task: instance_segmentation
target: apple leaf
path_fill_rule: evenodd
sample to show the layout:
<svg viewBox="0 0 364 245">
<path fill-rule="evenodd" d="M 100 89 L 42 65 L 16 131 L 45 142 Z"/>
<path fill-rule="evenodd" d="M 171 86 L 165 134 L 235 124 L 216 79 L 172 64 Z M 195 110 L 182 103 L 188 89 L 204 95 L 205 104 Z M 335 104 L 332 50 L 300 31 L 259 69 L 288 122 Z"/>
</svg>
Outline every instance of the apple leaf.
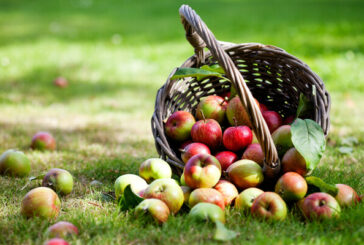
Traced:
<svg viewBox="0 0 364 245">
<path fill-rule="evenodd" d="M 305 177 L 308 187 L 307 195 L 312 193 L 319 192 L 324 192 L 329 194 L 333 196 L 334 197 L 336 196 L 338 192 L 338 188 L 334 185 L 328 184 L 326 183 L 321 179 L 317 177 L 313 176 L 307 176 L 309 177 Z"/>
<path fill-rule="evenodd" d="M 313 108 L 313 104 L 305 95 L 301 93 L 299 98 L 299 102 L 296 113 L 296 117 L 299 118 L 304 118 L 310 116 L 308 115 L 312 115 Z"/>
<path fill-rule="evenodd" d="M 211 76 L 223 78 L 225 79 L 220 72 L 217 71 L 215 71 L 219 69 L 208 67 L 210 68 L 205 68 L 209 66 L 204 65 L 206 66 L 204 66 L 200 68 L 194 68 L 184 67 L 178 68 L 174 74 L 171 78 L 171 80 L 176 79 L 178 79 L 186 77 L 197 77 L 195 78 L 199 81 L 204 78 L 207 77 L 211 77 Z"/>
<path fill-rule="evenodd" d="M 202 69 L 210 71 L 215 72 L 222 74 L 225 74 L 225 71 L 217 64 L 215 64 L 210 66 L 208 65 L 204 65 L 199 68 Z"/>
<path fill-rule="evenodd" d="M 216 227 L 215 232 L 213 238 L 214 240 L 223 241 L 228 241 L 234 239 L 238 234 L 237 232 L 227 229 L 224 225 L 224 224 L 219 221 L 215 221 Z"/>
<path fill-rule="evenodd" d="M 121 211 L 124 211 L 129 210 L 135 207 L 141 202 L 144 200 L 144 199 L 135 194 L 132 190 L 130 185 L 127 185 L 122 196 L 119 198 L 118 203 L 119 206 Z"/>
<path fill-rule="evenodd" d="M 319 162 L 322 156 L 325 149 L 326 145 L 325 137 L 322 128 L 315 121 L 308 119 L 304 120 L 297 118 L 291 126 L 292 142 L 297 151 L 302 155 L 306 162 L 306 167 L 308 171 L 315 169 Z"/>
<path fill-rule="evenodd" d="M 28 178 L 28 182 L 20 189 L 21 191 L 25 189 L 26 187 L 30 185 L 30 183 L 34 180 L 39 180 L 44 178 L 45 174 L 43 174 L 36 176 L 32 176 Z"/>
</svg>

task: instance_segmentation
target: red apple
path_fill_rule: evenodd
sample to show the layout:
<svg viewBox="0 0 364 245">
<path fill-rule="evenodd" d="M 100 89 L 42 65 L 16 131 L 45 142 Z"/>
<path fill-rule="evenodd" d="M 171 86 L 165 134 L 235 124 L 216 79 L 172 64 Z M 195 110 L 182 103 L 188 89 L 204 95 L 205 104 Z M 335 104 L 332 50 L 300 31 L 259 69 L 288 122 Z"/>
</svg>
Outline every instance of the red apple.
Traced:
<svg viewBox="0 0 364 245">
<path fill-rule="evenodd" d="M 261 112 L 268 111 L 269 110 L 266 105 L 265 105 L 261 103 L 260 104 L 259 103 Z"/>
<path fill-rule="evenodd" d="M 250 144 L 246 149 L 243 154 L 242 159 L 246 159 L 251 160 L 257 163 L 262 167 L 263 167 L 265 156 L 259 143 L 253 143 L 255 144 Z"/>
<path fill-rule="evenodd" d="M 295 172 L 288 172 L 279 178 L 279 179 L 276 184 L 275 188 L 275 192 L 279 194 L 286 202 L 297 201 L 301 199 L 306 195 L 308 187 L 306 182 L 304 178 L 302 176 Z"/>
<path fill-rule="evenodd" d="M 321 192 L 315 193 L 311 194 L 305 198 L 301 206 L 303 214 L 304 214 L 305 218 L 310 219 L 315 219 L 319 220 L 332 218 L 341 216 L 340 215 L 341 209 L 339 204 L 335 199 L 335 198 L 330 195 L 326 193 Z"/>
<path fill-rule="evenodd" d="M 219 124 L 216 120 L 212 119 L 207 119 L 205 120 L 201 120 L 196 122 L 193 126 L 191 130 L 191 134 L 193 142 L 198 142 L 206 144 L 211 149 L 213 150 L 217 148 L 221 144 L 222 136 L 222 132 L 221 128 Z"/>
<path fill-rule="evenodd" d="M 215 186 L 219 180 L 221 176 L 221 167 L 219 162 L 214 156 L 206 154 L 199 154 L 192 157 L 186 164 L 184 170 L 184 174 L 185 182 L 189 187 L 193 188 L 209 188 Z"/>
<path fill-rule="evenodd" d="M 215 189 L 221 193 L 224 199 L 225 206 L 229 206 L 239 194 L 237 188 L 230 182 L 225 180 L 221 180 L 215 185 L 214 189 Z"/>
<path fill-rule="evenodd" d="M 79 233 L 78 229 L 76 226 L 69 222 L 64 221 L 60 221 L 55 224 L 49 227 L 47 231 L 48 235 L 53 238 L 53 237 L 64 238 L 68 236 L 78 235 Z"/>
<path fill-rule="evenodd" d="M 255 199 L 251 208 L 251 213 L 252 211 L 253 216 L 269 220 L 283 220 L 286 218 L 287 214 L 287 208 L 286 204 L 282 198 L 277 194 L 273 192 L 264 192 L 264 193 L 260 195 Z"/>
<path fill-rule="evenodd" d="M 56 142 L 52 135 L 50 133 L 46 132 L 37 132 L 33 137 L 31 143 L 31 148 L 37 150 L 42 150 L 40 151 L 47 150 L 55 150 L 56 146 Z"/>
<path fill-rule="evenodd" d="M 306 161 L 305 160 L 302 156 L 295 148 L 291 148 L 285 153 L 282 159 L 282 169 L 284 173 L 289 172 L 296 172 L 303 176 L 305 176 L 307 173 Z"/>
<path fill-rule="evenodd" d="M 61 88 L 64 88 L 68 86 L 68 81 L 63 77 L 57 77 L 53 82 L 54 85 Z"/>
<path fill-rule="evenodd" d="M 230 165 L 236 161 L 237 161 L 238 157 L 234 152 L 228 151 L 224 151 L 217 153 L 215 156 L 219 162 L 223 171 L 225 171 Z"/>
<path fill-rule="evenodd" d="M 33 189 L 26 194 L 22 201 L 21 206 L 21 214 L 29 218 L 36 216 L 47 219 L 53 219 L 57 217 L 60 211 L 61 204 L 60 200 L 55 192 L 51 189 L 47 187 L 39 187 L 34 189 Z"/>
<path fill-rule="evenodd" d="M 220 123 L 224 121 L 227 103 L 222 97 L 214 95 L 213 95 L 202 98 L 197 107 L 196 112 L 196 117 L 198 120 L 207 119 L 213 119 Z"/>
<path fill-rule="evenodd" d="M 6 151 L 0 156 L 0 174 L 4 175 L 8 175 L 12 176 L 21 177 L 27 176 L 30 172 L 31 168 L 30 161 L 27 157 L 23 152 L 11 149 Z"/>
<path fill-rule="evenodd" d="M 244 159 L 245 160 L 240 160 L 232 164 L 227 170 L 230 179 L 237 187 L 241 189 L 245 189 L 251 187 L 255 187 L 262 183 L 264 178 L 263 174 L 262 169 L 256 162 L 250 160 Z"/>
<path fill-rule="evenodd" d="M 236 127 L 230 127 L 225 130 L 223 136 L 223 145 L 224 145 L 226 149 L 233 151 L 238 151 L 242 150 L 247 146 L 252 143 L 253 137 L 253 136 L 252 132 L 249 127 L 245 126 L 238 126 Z"/>
<path fill-rule="evenodd" d="M 223 211 L 225 207 L 225 203 L 223 195 L 218 191 L 212 188 L 197 188 L 199 189 L 195 189 L 190 195 L 189 202 L 190 209 L 198 203 L 203 203 L 201 202 L 207 203 L 211 203 L 217 205 L 218 205 Z"/>
<path fill-rule="evenodd" d="M 246 189 L 239 194 L 236 198 L 235 201 L 235 205 L 234 207 L 241 211 L 246 212 L 251 210 L 251 207 L 255 199 L 264 192 L 260 189 L 253 187 Z"/>
<path fill-rule="evenodd" d="M 247 112 L 243 106 L 238 96 L 235 96 L 234 98 L 230 100 L 227 106 L 226 113 L 227 118 L 230 124 L 230 125 L 234 126 L 239 125 L 245 125 L 251 128 L 251 124 L 248 113 Z M 255 99 L 256 104 L 259 109 L 259 102 Z"/>
<path fill-rule="evenodd" d="M 167 162 L 162 159 L 158 158 L 151 158 L 146 160 L 140 165 L 139 170 L 139 175 L 149 183 L 157 179 L 170 178 L 172 177 L 172 170 L 170 166 Z"/>
<path fill-rule="evenodd" d="M 192 143 L 188 145 L 182 150 L 181 157 L 183 162 L 185 163 L 193 156 L 199 154 L 211 154 L 210 150 L 205 144 L 199 143 L 195 142 L 197 143 Z"/>
<path fill-rule="evenodd" d="M 68 245 L 70 244 L 66 241 L 60 238 L 54 238 L 50 240 L 49 240 L 44 243 L 44 245 Z"/>
<path fill-rule="evenodd" d="M 173 140 L 181 142 L 186 140 L 190 138 L 191 133 L 191 129 L 195 122 L 195 119 L 192 114 L 186 111 L 179 111 L 175 112 L 170 116 L 165 124 L 165 131 L 167 136 Z"/>
<path fill-rule="evenodd" d="M 355 190 L 351 187 L 347 185 L 343 184 L 336 184 L 336 186 L 338 189 L 338 193 L 335 197 L 336 201 L 337 200 L 341 207 L 349 207 L 354 205 L 360 202 L 360 199 L 358 195 Z"/>
<path fill-rule="evenodd" d="M 182 206 L 184 201 L 184 196 L 183 192 L 181 188 L 176 182 L 175 180 L 171 179 L 157 179 L 150 184 L 145 191 L 143 195 L 143 197 L 147 199 L 154 198 L 159 199 L 164 202 L 165 202 L 171 212 L 174 214 L 178 212 Z"/>
<path fill-rule="evenodd" d="M 291 116 L 286 116 L 283 121 L 283 124 L 288 125 L 292 124 L 294 121 L 296 117 L 295 115 L 289 115 Z"/>
<path fill-rule="evenodd" d="M 70 194 L 73 188 L 73 178 L 71 174 L 66 170 L 57 168 L 52 168 L 54 169 L 49 170 L 45 176 L 44 177 L 42 182 L 42 186 L 48 187 L 51 188 L 61 195 L 65 195 Z"/>
<path fill-rule="evenodd" d="M 270 131 L 270 133 L 273 133 L 276 129 L 282 125 L 282 119 L 280 115 L 277 112 L 273 111 L 264 111 L 262 114 Z"/>
<path fill-rule="evenodd" d="M 225 223 L 225 212 L 218 206 L 214 204 L 210 203 L 203 203 L 203 202 L 195 205 L 190 211 L 189 216 L 198 219 L 196 220 L 206 221 L 210 221 L 214 222 L 219 221 L 222 223 Z"/>
<path fill-rule="evenodd" d="M 290 148 L 294 147 L 292 142 L 291 135 L 291 126 L 289 125 L 283 125 L 276 129 L 272 135 L 272 138 L 273 140 L 279 155 L 281 158 Z"/>
<path fill-rule="evenodd" d="M 182 143 L 181 144 L 179 147 L 179 149 L 183 149 L 188 145 L 194 142 L 192 140 L 188 140 Z"/>
<path fill-rule="evenodd" d="M 136 216 L 139 216 L 147 214 L 152 216 L 155 221 L 160 224 L 164 223 L 167 221 L 170 214 L 170 211 L 167 205 L 162 201 L 158 199 L 152 199 L 146 199 L 139 203 L 137 207 L 135 208 L 135 212 Z"/>
</svg>

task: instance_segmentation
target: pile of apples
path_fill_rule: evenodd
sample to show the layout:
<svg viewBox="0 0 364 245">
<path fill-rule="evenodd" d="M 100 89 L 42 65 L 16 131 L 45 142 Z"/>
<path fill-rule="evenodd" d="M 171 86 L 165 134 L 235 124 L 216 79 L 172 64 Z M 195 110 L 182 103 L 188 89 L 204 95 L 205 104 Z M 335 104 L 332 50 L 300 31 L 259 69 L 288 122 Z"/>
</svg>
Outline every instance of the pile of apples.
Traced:
<svg viewBox="0 0 364 245">
<path fill-rule="evenodd" d="M 179 180 L 172 179 L 172 172 L 170 166 L 164 160 L 155 158 L 147 160 L 140 165 L 139 176 L 127 174 L 119 177 L 115 183 L 115 189 L 116 197 L 120 199 L 126 186 L 130 185 L 133 192 L 144 199 L 136 208 L 136 214 L 147 213 L 160 223 L 165 222 L 170 214 L 176 214 L 184 204 L 191 209 L 189 214 L 200 219 L 225 222 L 225 208 L 231 206 L 245 213 L 249 212 L 255 217 L 271 220 L 283 220 L 287 215 L 288 207 L 295 202 L 306 219 L 324 219 L 340 216 L 341 207 L 351 206 L 360 201 L 359 196 L 351 187 L 343 184 L 336 185 L 339 191 L 335 197 L 323 192 L 313 193 L 307 196 L 308 186 L 304 177 L 307 173 L 305 160 L 293 146 L 291 138 L 290 124 L 294 120 L 294 116 L 289 116 L 284 120 L 277 112 L 268 110 L 263 104 L 256 103 L 260 108 L 271 133 L 279 155 L 282 160 L 282 175 L 271 189 L 275 191 L 265 191 L 261 189 L 264 178 L 263 171 L 264 154 L 259 144 L 252 141 L 254 137 L 248 115 L 237 96 L 228 101 L 217 95 L 212 95 L 202 99 L 197 107 L 195 116 L 186 111 L 176 111 L 165 121 L 165 131 L 170 143 L 180 150 L 181 158 L 185 165 Z"/>
</svg>

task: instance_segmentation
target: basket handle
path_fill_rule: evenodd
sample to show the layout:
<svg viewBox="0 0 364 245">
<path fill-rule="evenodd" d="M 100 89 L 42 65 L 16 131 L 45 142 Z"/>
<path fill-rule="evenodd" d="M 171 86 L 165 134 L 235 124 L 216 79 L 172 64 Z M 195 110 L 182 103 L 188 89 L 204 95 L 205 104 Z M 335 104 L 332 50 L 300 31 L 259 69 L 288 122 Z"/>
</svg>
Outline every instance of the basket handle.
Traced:
<svg viewBox="0 0 364 245">
<path fill-rule="evenodd" d="M 219 64 L 224 70 L 227 77 L 234 85 L 244 107 L 248 111 L 249 118 L 252 123 L 252 127 L 265 155 L 265 160 L 263 170 L 265 174 L 268 178 L 274 178 L 280 172 L 280 164 L 277 152 L 269 130 L 259 109 L 254 100 L 254 99 L 241 74 L 229 56 L 222 48 L 211 31 L 191 7 L 187 5 L 182 5 L 179 10 L 182 22 L 186 32 L 186 37 L 187 39 L 195 49 L 197 63 L 204 63 L 204 55 L 203 50 L 205 46 L 210 50 L 212 55 L 216 58 Z"/>
</svg>

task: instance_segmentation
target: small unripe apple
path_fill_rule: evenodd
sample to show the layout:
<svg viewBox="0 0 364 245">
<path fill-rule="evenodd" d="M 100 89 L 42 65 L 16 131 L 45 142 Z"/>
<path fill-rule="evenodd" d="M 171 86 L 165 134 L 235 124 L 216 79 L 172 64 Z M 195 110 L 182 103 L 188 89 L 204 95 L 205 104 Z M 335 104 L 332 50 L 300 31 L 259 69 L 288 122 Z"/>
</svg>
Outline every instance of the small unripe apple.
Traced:
<svg viewBox="0 0 364 245">
<path fill-rule="evenodd" d="M 264 192 L 260 189 L 253 187 L 246 189 L 239 194 L 236 198 L 234 207 L 241 211 L 245 212 L 250 211 L 252 205 L 255 199 Z"/>
<path fill-rule="evenodd" d="M 170 211 L 167 205 L 162 201 L 158 199 L 152 199 L 154 198 L 150 199 L 146 199 L 144 200 L 140 203 L 138 205 L 135 209 L 135 214 L 138 216 L 148 214 L 152 216 L 157 223 L 161 224 L 167 221 L 170 214 Z"/>
<path fill-rule="evenodd" d="M 66 170 L 57 168 L 52 168 L 54 169 L 49 170 L 45 176 L 44 177 L 42 182 L 42 186 L 48 187 L 53 189 L 54 190 L 58 193 L 64 195 L 70 194 L 73 188 L 73 178 L 71 174 Z"/>
<path fill-rule="evenodd" d="M 151 158 L 149 159 L 148 159 L 142 163 L 139 169 L 139 175 L 149 183 L 150 183 L 157 179 L 170 178 L 172 177 L 172 172 L 171 168 L 167 162 L 162 159 L 158 158 Z"/>
<path fill-rule="evenodd" d="M 0 156 L 0 174 L 5 175 L 20 177 L 22 177 L 26 176 L 30 173 L 31 167 L 29 159 L 27 157 L 23 152 L 11 149 L 6 151 Z"/>
<path fill-rule="evenodd" d="M 197 203 L 190 211 L 189 216 L 197 219 L 203 221 L 210 221 L 214 222 L 219 221 L 223 223 L 225 223 L 225 214 L 223 210 L 218 206 L 214 204 L 210 203 Z"/>
<path fill-rule="evenodd" d="M 47 219 L 53 219 L 57 217 L 60 211 L 61 205 L 60 199 L 56 193 L 51 189 L 47 187 L 39 187 L 34 189 L 33 189 L 26 194 L 22 201 L 21 206 L 21 214 L 29 218 L 36 216 Z"/>
<path fill-rule="evenodd" d="M 299 174 L 295 172 L 288 172 L 279 178 L 279 179 L 276 184 L 275 188 L 275 192 L 281 196 L 286 202 L 297 201 L 301 199 L 306 195 L 308 187 L 305 179 Z"/>
<path fill-rule="evenodd" d="M 54 238 L 52 237 L 64 238 L 68 236 L 78 235 L 79 233 L 78 229 L 76 226 L 69 222 L 64 221 L 60 221 L 55 224 L 49 227 L 47 231 L 49 237 Z"/>
<path fill-rule="evenodd" d="M 52 135 L 50 133 L 46 132 L 37 132 L 33 137 L 31 143 L 31 148 L 37 150 L 43 151 L 44 150 L 55 150 L 56 146 L 56 142 Z"/>
<path fill-rule="evenodd" d="M 116 180 L 114 186 L 116 199 L 119 199 L 123 194 L 125 189 L 129 184 L 133 193 L 138 195 L 140 192 L 145 190 L 148 186 L 147 182 L 142 178 L 136 175 L 132 174 L 124 174 L 126 175 L 119 176 Z"/>
</svg>

